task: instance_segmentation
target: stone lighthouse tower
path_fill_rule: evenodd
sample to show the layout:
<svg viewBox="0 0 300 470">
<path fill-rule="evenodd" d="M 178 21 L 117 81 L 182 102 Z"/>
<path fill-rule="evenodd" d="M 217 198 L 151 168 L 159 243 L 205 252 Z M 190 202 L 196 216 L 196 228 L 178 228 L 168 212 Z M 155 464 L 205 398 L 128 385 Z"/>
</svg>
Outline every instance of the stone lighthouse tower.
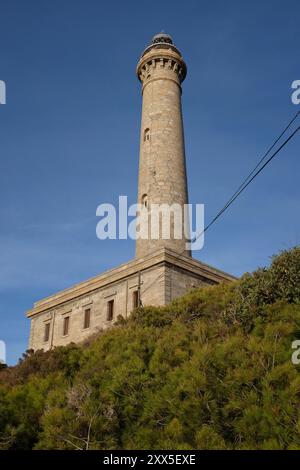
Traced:
<svg viewBox="0 0 300 470">
<path fill-rule="evenodd" d="M 48 350 L 54 347 L 83 341 L 102 330 L 111 327 L 119 317 L 127 318 L 136 307 L 143 305 L 163 306 L 194 288 L 224 282 L 231 282 L 234 278 L 229 274 L 192 258 L 186 244 L 189 233 L 184 225 L 170 212 L 169 226 L 170 232 L 169 238 L 164 236 L 162 229 L 156 238 L 150 232 L 148 237 L 136 239 L 136 258 L 106 272 L 37 301 L 27 314 L 31 321 L 29 349 L 38 350 Z M 151 44 L 144 50 L 137 67 L 137 74 L 142 86 L 142 110 L 138 191 L 138 201 L 141 205 L 140 212 L 144 212 L 147 217 L 141 220 L 140 225 L 151 229 L 154 215 L 154 206 L 165 206 L 178 214 L 178 207 L 183 219 L 184 206 L 188 201 L 185 161 L 184 138 L 181 105 L 181 86 L 186 74 L 186 66 L 179 52 L 168 35 L 161 33 L 153 37 Z M 178 224 L 183 232 L 178 237 Z M 163 220 L 160 216 L 158 224 Z"/>
<path fill-rule="evenodd" d="M 186 76 L 186 65 L 179 51 L 174 45 L 171 37 L 163 32 L 154 36 L 151 43 L 144 51 L 137 66 L 137 75 L 142 85 L 142 108 L 138 194 L 138 201 L 149 214 L 149 218 L 141 222 L 149 226 L 143 229 L 147 237 L 137 239 L 136 246 L 136 257 L 142 257 L 156 250 L 164 247 L 189 256 L 190 252 L 186 250 L 186 236 L 188 232 L 188 218 L 184 211 L 184 206 L 188 201 L 183 125 L 181 103 L 182 83 Z M 169 217 L 170 236 L 163 236 L 161 214 L 159 221 L 159 235 L 154 238 L 150 231 L 150 225 L 155 223 L 152 214 L 153 205 L 165 205 L 170 208 Z M 172 209 L 181 206 L 181 217 L 176 218 Z M 184 231 L 184 220 L 187 225 Z"/>
</svg>

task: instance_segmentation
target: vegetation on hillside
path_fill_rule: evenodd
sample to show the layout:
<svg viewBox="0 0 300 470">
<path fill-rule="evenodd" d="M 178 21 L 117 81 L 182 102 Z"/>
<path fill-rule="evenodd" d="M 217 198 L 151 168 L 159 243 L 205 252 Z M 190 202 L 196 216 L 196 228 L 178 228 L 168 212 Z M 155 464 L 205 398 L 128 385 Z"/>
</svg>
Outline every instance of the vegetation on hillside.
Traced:
<svg viewBox="0 0 300 470">
<path fill-rule="evenodd" d="M 197 289 L 165 308 L 148 307 L 136 310 L 127 322 L 120 319 L 117 326 L 101 334 L 86 344 L 57 348 L 49 352 L 28 353 L 17 366 L 0 371 L 0 448 L 5 449 L 300 449 L 300 366 L 291 364 L 292 342 L 300 337 L 300 246 L 276 256 L 268 269 L 260 269 L 231 284 Z"/>
</svg>

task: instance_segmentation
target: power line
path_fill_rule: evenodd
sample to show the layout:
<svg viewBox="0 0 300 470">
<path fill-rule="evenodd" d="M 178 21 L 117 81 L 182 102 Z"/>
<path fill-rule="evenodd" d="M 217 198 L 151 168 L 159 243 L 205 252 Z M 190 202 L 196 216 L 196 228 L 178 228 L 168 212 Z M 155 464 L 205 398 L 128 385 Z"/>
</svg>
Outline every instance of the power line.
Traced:
<svg viewBox="0 0 300 470">
<path fill-rule="evenodd" d="M 282 149 L 294 136 L 300 129 L 299 125 L 292 133 L 271 156 L 244 185 L 240 186 L 240 188 L 223 208 L 212 220 L 204 229 L 193 241 L 195 241 L 214 224 L 219 217 L 225 212 L 238 197 L 260 173 Z"/>
<path fill-rule="evenodd" d="M 269 148 L 259 161 L 253 169 L 243 181 L 237 189 L 229 199 L 223 208 L 220 212 L 225 208 L 240 190 L 247 182 L 254 173 L 255 171 L 262 163 L 267 157 L 276 145 L 291 126 L 300 114 L 300 109 L 293 117 L 271 146 Z"/>
<path fill-rule="evenodd" d="M 199 234 L 195 236 L 192 242 L 194 242 L 208 230 L 219 218 L 232 204 L 239 196 L 251 183 L 261 172 L 279 153 L 295 135 L 300 129 L 300 126 L 295 129 L 289 136 L 280 146 L 268 159 L 260 168 L 260 166 L 276 145 L 291 126 L 300 114 L 300 111 L 298 111 L 285 128 L 276 139 L 254 168 L 244 180 L 223 207 L 211 221 L 208 225 L 204 227 L 203 231 Z M 162 275 L 161 274 L 144 290 L 143 294 L 154 284 L 155 284 Z M 176 257 L 180 256 L 186 251 L 184 248 Z"/>
</svg>

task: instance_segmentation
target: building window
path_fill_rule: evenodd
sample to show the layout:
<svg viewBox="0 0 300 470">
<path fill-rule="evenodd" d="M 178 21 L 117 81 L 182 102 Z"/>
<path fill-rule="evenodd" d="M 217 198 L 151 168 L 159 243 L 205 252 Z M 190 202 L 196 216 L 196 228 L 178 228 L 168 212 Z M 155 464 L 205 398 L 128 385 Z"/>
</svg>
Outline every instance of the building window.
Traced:
<svg viewBox="0 0 300 470">
<path fill-rule="evenodd" d="M 144 131 L 144 142 L 150 141 L 150 129 L 148 128 L 147 127 Z"/>
<path fill-rule="evenodd" d="M 91 310 L 90 308 L 89 308 L 84 311 L 84 329 L 86 329 L 90 328 L 90 324 Z"/>
<path fill-rule="evenodd" d="M 110 300 L 109 302 L 108 300 L 107 307 L 107 321 L 112 321 L 114 316 L 114 300 Z"/>
<path fill-rule="evenodd" d="M 50 333 L 50 323 L 46 323 L 45 325 L 44 334 L 44 342 L 48 342 L 49 341 Z"/>
<path fill-rule="evenodd" d="M 144 208 L 148 208 L 148 198 L 147 194 L 144 194 L 142 197 L 142 205 Z"/>
<path fill-rule="evenodd" d="M 64 318 L 63 325 L 63 336 L 67 336 L 69 332 L 70 317 L 68 316 Z"/>
<path fill-rule="evenodd" d="M 139 292 L 140 291 L 136 290 L 132 292 L 132 303 L 133 309 L 135 309 L 139 307 Z"/>
</svg>

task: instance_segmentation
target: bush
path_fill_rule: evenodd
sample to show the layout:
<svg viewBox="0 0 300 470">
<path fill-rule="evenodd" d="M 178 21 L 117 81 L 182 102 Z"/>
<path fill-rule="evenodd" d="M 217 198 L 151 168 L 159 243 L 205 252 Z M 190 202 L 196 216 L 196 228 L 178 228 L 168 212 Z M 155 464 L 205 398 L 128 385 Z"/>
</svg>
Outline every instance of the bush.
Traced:
<svg viewBox="0 0 300 470">
<path fill-rule="evenodd" d="M 103 332 L 83 346 L 75 345 L 57 348 L 49 352 L 28 352 L 18 365 L 0 371 L 0 447 L 6 449 L 264 449 L 300 449 L 300 384 L 299 367 L 291 363 L 291 342 L 300 337 L 300 311 L 299 292 L 300 255 L 297 247 L 274 258 L 269 269 L 261 269 L 229 285 L 212 286 L 195 290 L 164 308 L 138 308 L 128 320 L 119 321 L 117 327 Z"/>
</svg>

